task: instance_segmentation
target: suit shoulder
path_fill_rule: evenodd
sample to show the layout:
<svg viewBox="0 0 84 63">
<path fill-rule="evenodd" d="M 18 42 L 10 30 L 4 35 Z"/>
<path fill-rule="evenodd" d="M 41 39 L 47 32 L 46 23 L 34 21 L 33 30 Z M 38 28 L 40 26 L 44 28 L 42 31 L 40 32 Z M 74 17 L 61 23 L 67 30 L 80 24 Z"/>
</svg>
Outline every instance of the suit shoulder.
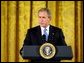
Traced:
<svg viewBox="0 0 84 63">
<path fill-rule="evenodd" d="M 38 26 L 28 29 L 28 31 L 35 31 L 41 26 Z"/>
<path fill-rule="evenodd" d="M 63 30 L 61 28 L 54 26 L 51 25 L 51 27 L 55 30 L 60 30 L 58 31 Z"/>
</svg>

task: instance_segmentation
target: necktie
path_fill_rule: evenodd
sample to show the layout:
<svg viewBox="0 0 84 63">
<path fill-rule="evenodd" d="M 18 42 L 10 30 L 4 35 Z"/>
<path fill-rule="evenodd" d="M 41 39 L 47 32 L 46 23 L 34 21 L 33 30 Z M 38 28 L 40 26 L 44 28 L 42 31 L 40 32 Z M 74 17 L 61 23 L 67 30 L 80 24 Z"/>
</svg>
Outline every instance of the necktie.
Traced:
<svg viewBox="0 0 84 63">
<path fill-rule="evenodd" d="M 46 42 L 48 39 L 47 29 L 45 27 L 44 32 L 45 37 L 46 35 Z"/>
</svg>

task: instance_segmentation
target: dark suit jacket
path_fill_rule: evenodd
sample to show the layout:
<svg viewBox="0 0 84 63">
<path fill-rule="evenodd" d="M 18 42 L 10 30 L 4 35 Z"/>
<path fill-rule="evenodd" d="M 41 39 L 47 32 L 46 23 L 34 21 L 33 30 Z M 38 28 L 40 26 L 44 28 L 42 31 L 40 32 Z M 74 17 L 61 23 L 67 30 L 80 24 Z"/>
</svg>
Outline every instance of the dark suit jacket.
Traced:
<svg viewBox="0 0 84 63">
<path fill-rule="evenodd" d="M 41 30 L 40 26 L 36 26 L 36 27 L 29 29 L 28 29 L 25 40 L 24 41 L 23 47 L 25 45 L 41 45 L 46 42 L 43 42 L 42 38 L 43 40 L 43 36 L 41 34 Z M 66 46 L 65 39 L 64 41 L 64 36 L 62 30 L 60 28 L 52 26 L 51 24 L 50 26 L 49 33 L 48 42 L 51 43 L 56 46 Z"/>
</svg>

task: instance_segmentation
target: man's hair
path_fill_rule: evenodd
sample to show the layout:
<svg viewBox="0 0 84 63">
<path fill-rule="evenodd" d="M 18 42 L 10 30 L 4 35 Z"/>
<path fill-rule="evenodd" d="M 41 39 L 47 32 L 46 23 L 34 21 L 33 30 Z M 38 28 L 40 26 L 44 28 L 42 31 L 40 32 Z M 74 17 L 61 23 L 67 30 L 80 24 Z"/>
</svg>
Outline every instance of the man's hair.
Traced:
<svg viewBox="0 0 84 63">
<path fill-rule="evenodd" d="M 51 13 L 49 9 L 47 8 L 42 8 L 37 12 L 40 13 L 38 12 L 43 12 L 43 11 L 47 12 L 49 18 L 51 19 Z"/>
</svg>

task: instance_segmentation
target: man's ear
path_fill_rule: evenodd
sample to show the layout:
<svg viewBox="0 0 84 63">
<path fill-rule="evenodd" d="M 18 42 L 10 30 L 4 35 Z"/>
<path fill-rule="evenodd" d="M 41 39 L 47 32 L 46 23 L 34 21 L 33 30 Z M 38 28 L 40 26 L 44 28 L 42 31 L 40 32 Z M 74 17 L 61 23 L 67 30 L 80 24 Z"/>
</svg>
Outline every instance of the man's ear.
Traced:
<svg viewBox="0 0 84 63">
<path fill-rule="evenodd" d="M 48 20 L 51 21 L 51 19 L 52 18 L 48 17 Z"/>
</svg>

